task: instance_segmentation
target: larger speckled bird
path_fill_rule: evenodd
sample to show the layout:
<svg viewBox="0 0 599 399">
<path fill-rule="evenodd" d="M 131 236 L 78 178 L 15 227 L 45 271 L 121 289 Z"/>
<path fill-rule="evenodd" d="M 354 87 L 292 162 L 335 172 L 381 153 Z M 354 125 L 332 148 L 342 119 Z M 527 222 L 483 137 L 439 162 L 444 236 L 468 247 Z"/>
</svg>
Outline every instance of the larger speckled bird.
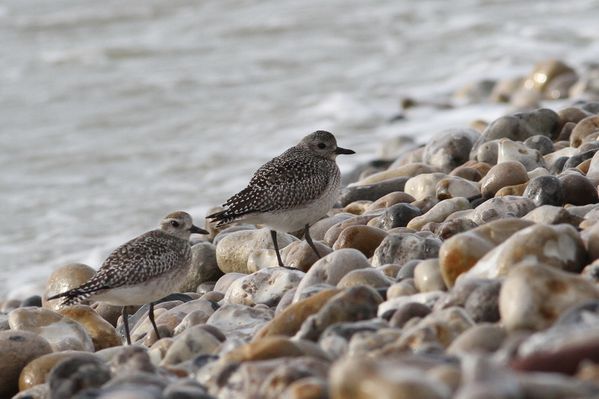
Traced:
<svg viewBox="0 0 599 399">
<path fill-rule="evenodd" d="M 313 243 L 309 233 L 309 226 L 317 221 L 331 209 L 338 197 L 340 186 L 340 172 L 336 162 L 336 156 L 340 154 L 354 154 L 354 151 L 338 147 L 334 135 L 325 131 L 317 131 L 303 138 L 299 143 L 260 167 L 252 177 L 247 187 L 227 200 L 223 206 L 226 209 L 208 216 L 214 222 L 218 222 L 218 227 L 236 220 L 241 220 L 255 224 L 264 224 L 270 228 L 279 266 L 283 266 L 278 246 L 276 232 L 294 232 L 303 228 L 305 239 L 319 258 L 320 254 Z"/>
<path fill-rule="evenodd" d="M 103 263 L 97 273 L 87 282 L 77 288 L 49 297 L 48 300 L 65 298 L 62 304 L 66 306 L 77 304 L 84 300 L 89 299 L 123 307 L 122 313 L 127 342 L 131 344 L 126 306 L 150 303 L 149 317 L 157 336 L 159 335 L 154 319 L 153 303 L 177 290 L 181 285 L 190 268 L 192 256 L 189 238 L 192 233 L 208 234 L 208 232 L 193 225 L 191 216 L 186 212 L 178 211 L 165 216 L 160 223 L 160 228 L 145 233 L 131 240 L 114 250 Z"/>
</svg>

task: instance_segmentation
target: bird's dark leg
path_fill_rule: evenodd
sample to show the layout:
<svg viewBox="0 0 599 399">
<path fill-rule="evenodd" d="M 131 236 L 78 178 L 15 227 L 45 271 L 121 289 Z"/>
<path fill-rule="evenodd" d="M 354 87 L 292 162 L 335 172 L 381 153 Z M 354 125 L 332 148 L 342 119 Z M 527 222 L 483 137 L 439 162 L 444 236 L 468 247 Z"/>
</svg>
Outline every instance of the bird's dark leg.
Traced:
<svg viewBox="0 0 599 399">
<path fill-rule="evenodd" d="M 281 267 L 285 267 L 282 260 L 279 249 L 277 238 L 277 234 L 275 230 L 270 230 L 271 236 L 276 253 L 278 264 Z"/>
<path fill-rule="evenodd" d="M 131 341 L 129 328 L 128 319 L 127 306 L 123 306 L 122 311 L 122 315 L 125 331 L 126 338 L 128 346 L 129 345 L 131 345 Z"/>
<path fill-rule="evenodd" d="M 158 331 L 158 329 L 155 323 L 154 314 L 154 304 L 152 301 L 149 305 L 149 318 L 154 330 L 158 341 L 160 339 L 160 335 Z"/>
<path fill-rule="evenodd" d="M 322 257 L 314 244 L 310 235 L 309 230 L 309 224 L 306 224 L 304 230 L 304 236 L 308 244 L 312 249 L 320 260 Z"/>
</svg>

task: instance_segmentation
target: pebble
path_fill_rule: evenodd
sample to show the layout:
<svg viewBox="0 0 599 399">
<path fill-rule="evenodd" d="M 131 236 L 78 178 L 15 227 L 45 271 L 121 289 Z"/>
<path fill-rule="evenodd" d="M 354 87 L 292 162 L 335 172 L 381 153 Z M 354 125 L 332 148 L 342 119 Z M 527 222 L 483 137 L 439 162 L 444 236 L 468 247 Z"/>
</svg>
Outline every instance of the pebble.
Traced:
<svg viewBox="0 0 599 399">
<path fill-rule="evenodd" d="M 587 256 L 583 242 L 575 228 L 570 225 L 552 225 L 536 224 L 519 231 L 483 256 L 462 278 L 494 278 L 506 276 L 510 271 L 525 265 L 533 265 L 540 264 L 571 272 L 579 273 L 586 264 Z"/>
<path fill-rule="evenodd" d="M 501 281 L 497 279 L 495 280 L 489 280 L 489 282 L 475 287 L 464 302 L 463 307 L 476 323 L 481 323 L 487 322 L 492 323 L 500 321 L 499 305 L 499 296 L 501 288 Z"/>
<path fill-rule="evenodd" d="M 337 250 L 345 248 L 353 248 L 358 250 L 364 254 L 368 258 L 372 256 L 375 250 L 380 244 L 387 234 L 384 230 L 369 226 L 357 225 L 345 228 L 338 237 L 333 246 L 333 250 Z"/>
<path fill-rule="evenodd" d="M 520 162 L 512 161 L 506 161 L 493 166 L 480 182 L 480 191 L 484 198 L 491 198 L 502 188 L 528 182 L 528 177 L 526 169 Z"/>
<path fill-rule="evenodd" d="M 406 227 L 409 222 L 414 218 L 422 214 L 421 210 L 417 207 L 411 204 L 403 203 L 402 203 L 389 206 L 379 218 L 378 227 L 385 230 L 389 230 L 398 227 Z"/>
<path fill-rule="evenodd" d="M 86 265 L 78 263 L 73 263 L 62 266 L 55 270 L 48 279 L 45 292 L 42 298 L 42 307 L 52 310 L 57 310 L 61 305 L 62 299 L 60 298 L 50 301 L 46 299 L 50 296 L 64 292 L 78 287 L 89 280 L 94 275 L 96 271 L 92 268 Z"/>
<path fill-rule="evenodd" d="M 560 179 L 554 176 L 541 176 L 530 180 L 523 194 L 523 197 L 531 199 L 536 206 L 549 205 L 560 206 L 564 204 L 564 193 Z"/>
<path fill-rule="evenodd" d="M 551 205 L 541 205 L 525 215 L 522 219 L 536 223 L 549 224 L 569 224 L 576 227 L 581 223 L 583 219 L 570 213 L 564 208 Z"/>
<path fill-rule="evenodd" d="M 528 147 L 539 151 L 543 156 L 550 153 L 554 152 L 554 145 L 551 139 L 546 136 L 540 135 L 535 135 L 525 140 L 523 143 Z M 560 121 L 564 121 L 563 120 L 560 115 Z"/>
<path fill-rule="evenodd" d="M 497 162 L 498 164 L 509 161 L 513 161 L 521 163 L 525 167 L 528 172 L 539 167 L 545 167 L 544 159 L 539 151 L 528 147 L 520 142 L 516 142 L 506 139 L 501 139 L 498 144 L 498 153 Z"/>
<path fill-rule="evenodd" d="M 92 340 L 95 351 L 111 347 L 121 345 L 121 338 L 114 327 L 88 306 L 84 305 L 76 305 L 60 309 L 58 313 L 75 321 L 82 325 Z"/>
<path fill-rule="evenodd" d="M 583 119 L 578 122 L 572 131 L 570 137 L 570 146 L 576 148 L 581 146 L 588 137 L 593 134 L 599 133 L 599 115 L 590 115 Z"/>
<path fill-rule="evenodd" d="M 214 354 L 216 353 L 221 344 L 221 340 L 210 332 L 204 325 L 196 325 L 187 329 L 175 338 L 174 342 L 169 347 L 161 363 L 162 366 L 175 365 L 199 355 Z"/>
<path fill-rule="evenodd" d="M 352 270 L 362 269 L 371 267 L 366 257 L 359 250 L 348 248 L 344 248 L 336 251 L 324 257 L 314 264 L 301 280 L 297 287 L 293 302 L 297 302 L 303 295 L 303 292 L 310 287 L 324 283 L 331 286 L 337 285 L 342 278 Z"/>
<path fill-rule="evenodd" d="M 192 261 L 189 272 L 185 280 L 182 284 L 180 290 L 182 292 L 195 292 L 198 285 L 206 281 L 215 281 L 224 274 L 218 267 L 216 255 L 216 246 L 211 243 L 203 241 L 192 246 Z"/>
<path fill-rule="evenodd" d="M 15 309 L 9 315 L 9 324 L 12 330 L 21 330 L 30 331 L 46 339 L 54 351 L 75 350 L 94 352 L 94 345 L 86 330 L 82 325 L 71 319 L 63 316 L 50 310 L 41 308 L 28 307 Z"/>
<path fill-rule="evenodd" d="M 359 269 L 351 271 L 344 276 L 337 284 L 337 288 L 347 288 L 360 285 L 370 286 L 376 289 L 386 289 L 395 281 L 388 277 L 378 268 L 369 268 L 367 269 Z"/>
<path fill-rule="evenodd" d="M 276 306 L 286 291 L 293 288 L 297 287 L 304 274 L 303 272 L 277 267 L 273 267 L 260 270 L 256 272 L 236 280 L 229 286 L 224 298 L 224 303 L 231 304 L 240 304 L 249 306 L 253 306 L 257 304 L 263 304 L 270 307 Z"/>
<path fill-rule="evenodd" d="M 381 181 L 373 184 L 365 185 L 357 185 L 344 188 L 341 192 L 338 202 L 343 208 L 354 201 L 364 200 L 375 201 L 387 194 L 394 192 L 403 191 L 406 183 L 410 178 L 406 176 L 402 176 Z"/>
<path fill-rule="evenodd" d="M 507 330 L 525 329 L 540 330 L 548 327 L 568 308 L 591 300 L 599 298 L 599 289 L 591 282 L 577 275 L 561 271 L 554 268 L 541 265 L 533 265 L 527 264 L 516 268 L 508 275 L 503 284 L 500 292 L 499 303 L 502 324 Z"/>
<path fill-rule="evenodd" d="M 450 395 L 449 388 L 428 376 L 420 370 L 405 365 L 399 360 L 388 359 L 384 360 L 379 360 L 364 358 L 348 358 L 337 362 L 333 366 L 330 373 L 331 399 L 364 399 L 375 398 L 398 399 L 410 399 L 414 398 L 425 399 L 449 399 Z"/>
<path fill-rule="evenodd" d="M 481 225 L 499 219 L 503 219 L 511 217 L 522 217 L 536 207 L 534 201 L 528 198 L 517 196 L 504 196 L 490 199 L 475 208 L 472 219 L 476 224 Z"/>
<path fill-rule="evenodd" d="M 508 333 L 501 327 L 493 324 L 485 323 L 480 323 L 463 332 L 451 343 L 447 350 L 448 354 L 452 354 L 459 355 L 473 353 L 489 354 L 500 348 Z"/>
<path fill-rule="evenodd" d="M 375 217 L 374 215 L 362 215 L 360 216 L 355 216 L 349 219 L 340 222 L 330 227 L 325 234 L 323 241 L 332 248 L 335 242 L 338 238 L 342 231 L 351 226 L 360 225 L 366 225 L 369 221 Z"/>
<path fill-rule="evenodd" d="M 439 253 L 439 262 L 442 276 L 448 288 L 453 286 L 458 276 L 469 270 L 486 254 L 499 244 L 507 239 L 516 232 L 533 224 L 532 222 L 514 218 L 512 219 L 501 219 L 493 221 L 463 233 L 458 234 L 445 241 L 440 248 Z"/>
<path fill-rule="evenodd" d="M 235 304 L 226 304 L 214 312 L 207 321 L 207 324 L 211 325 L 217 328 L 221 331 L 228 337 L 235 337 L 248 338 L 252 336 L 263 326 L 274 317 L 274 311 L 266 307 L 249 307 L 245 305 Z"/>
<path fill-rule="evenodd" d="M 21 372 L 19 378 L 19 390 L 22 391 L 47 382 L 47 378 L 51 370 L 59 363 L 66 359 L 74 358 L 97 359 L 95 355 L 88 352 L 74 351 L 64 351 L 45 354 L 33 360 L 26 365 Z"/>
<path fill-rule="evenodd" d="M 448 176 L 444 173 L 429 173 L 427 174 L 423 174 L 410 178 L 405 184 L 404 191 L 408 194 L 415 198 L 415 200 L 423 200 L 432 197 L 436 198 L 436 188 L 438 183 Z"/>
<path fill-rule="evenodd" d="M 295 268 L 306 273 L 311 268 L 313 264 L 319 260 L 313 250 L 305 240 L 293 242 L 281 251 L 281 255 L 285 266 Z M 333 249 L 321 242 L 316 241 L 314 243 L 318 250 L 321 256 L 325 256 L 333 252 Z"/>
<path fill-rule="evenodd" d="M 369 185 L 400 177 L 413 177 L 425 173 L 430 173 L 439 171 L 438 168 L 430 164 L 419 162 L 410 163 L 396 167 L 391 167 L 386 170 L 372 174 L 362 179 L 353 185 Z"/>
<path fill-rule="evenodd" d="M 438 256 L 439 249 L 442 243 L 438 238 L 420 235 L 413 233 L 402 233 L 398 234 L 392 234 L 387 236 L 376 250 L 372 258 L 372 266 L 379 266 L 392 263 L 402 265 L 413 259 L 423 259 L 434 258 Z"/>
<path fill-rule="evenodd" d="M 28 331 L 0 331 L 0 358 L 3 360 L 0 363 L 0 397 L 10 397 L 16 394 L 19 389 L 19 376 L 23 369 L 27 364 L 35 359 L 52 352 L 52 348 L 46 339 Z"/>
<path fill-rule="evenodd" d="M 327 302 L 317 313 L 310 316 L 306 319 L 295 336 L 297 338 L 316 341 L 327 327 L 335 323 L 347 321 L 353 321 L 366 320 L 376 317 L 378 305 L 383 302 L 382 297 L 373 288 L 365 286 L 355 286 L 344 290 L 338 293 L 327 301 Z"/>
<path fill-rule="evenodd" d="M 248 259 L 253 251 L 259 249 L 274 249 L 269 228 L 264 228 L 257 230 L 245 230 L 233 232 L 228 234 L 219 241 L 216 248 L 216 257 L 219 269 L 224 273 L 240 273 L 249 274 L 248 265 Z M 279 248 L 284 248 L 292 242 L 298 239 L 289 234 L 280 233 L 277 233 Z"/>
<path fill-rule="evenodd" d="M 596 188 L 590 180 L 584 176 L 576 173 L 567 173 L 559 176 L 564 196 L 564 203 L 574 205 L 580 205 L 595 204 L 599 202 L 599 196 Z"/>
<path fill-rule="evenodd" d="M 442 131 L 425 145 L 423 155 L 423 162 L 448 173 L 456 167 L 461 165 L 468 160 L 470 151 L 475 141 L 480 138 L 479 133 L 472 129 L 451 129 Z"/>
<path fill-rule="evenodd" d="M 437 182 L 436 189 L 436 195 L 437 199 L 442 200 L 459 197 L 469 198 L 479 195 L 481 191 L 480 184 L 462 177 L 456 176 L 449 176 Z"/>
<path fill-rule="evenodd" d="M 319 241 L 323 241 L 326 233 L 331 227 L 345 220 L 352 219 L 354 215 L 347 213 L 342 212 L 333 215 L 329 217 L 324 218 L 313 224 L 310 228 L 310 233 L 312 238 L 314 242 Z"/>
<path fill-rule="evenodd" d="M 496 139 L 505 138 L 515 141 L 523 141 L 536 135 L 543 135 L 552 138 L 557 135 L 559 126 L 559 115 L 555 112 L 549 109 L 544 108 L 529 112 L 524 112 L 500 117 L 491 123 L 485 130 L 482 135 L 487 141 Z"/>
<path fill-rule="evenodd" d="M 307 298 L 294 302 L 280 312 L 255 335 L 254 339 L 275 335 L 293 336 L 298 331 L 305 320 L 310 316 L 318 312 L 330 299 L 341 291 L 340 289 L 329 289 L 317 293 Z"/>
<path fill-rule="evenodd" d="M 431 309 L 427 306 L 421 303 L 415 302 L 406 302 L 395 310 L 390 319 L 389 323 L 391 327 L 399 328 L 403 328 L 406 324 L 408 322 L 414 318 L 423 318 L 427 316 L 431 313 Z"/>
<path fill-rule="evenodd" d="M 420 292 L 439 291 L 445 291 L 447 288 L 441 274 L 438 257 L 433 259 L 427 259 L 419 262 L 414 270 L 414 282 L 416 287 Z"/>
<path fill-rule="evenodd" d="M 52 368 L 47 378 L 51 398 L 69 398 L 74 397 L 80 392 L 89 388 L 99 388 L 110 380 L 111 375 L 108 367 L 101 361 L 94 357 L 71 357 L 62 361 Z"/>
<path fill-rule="evenodd" d="M 424 215 L 415 217 L 408 223 L 406 227 L 416 230 L 420 230 L 426 223 L 435 222 L 442 222 L 450 215 L 458 211 L 469 209 L 471 209 L 471 205 L 467 199 L 462 197 L 447 199 L 440 202 L 434 206 L 427 212 Z"/>
</svg>

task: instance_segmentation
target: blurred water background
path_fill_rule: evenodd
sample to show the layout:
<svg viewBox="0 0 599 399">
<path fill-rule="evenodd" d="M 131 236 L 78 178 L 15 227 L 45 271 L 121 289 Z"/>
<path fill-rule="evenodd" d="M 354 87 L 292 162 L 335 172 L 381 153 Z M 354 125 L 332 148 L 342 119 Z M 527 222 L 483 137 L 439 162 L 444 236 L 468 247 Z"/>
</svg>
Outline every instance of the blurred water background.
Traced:
<svg viewBox="0 0 599 399">
<path fill-rule="evenodd" d="M 477 79 L 510 77 L 528 72 L 534 63 L 554 56 L 575 67 L 599 59 L 599 1 L 433 0 L 409 1 L 387 0 L 269 1 L 111 0 L 1 0 L 0 13 L 0 297 L 21 297 L 38 288 L 53 269 L 67 262 L 80 261 L 97 268 L 106 255 L 120 243 L 156 226 L 163 214 L 179 209 L 191 211 L 196 218 L 243 186 L 254 169 L 316 128 L 334 131 L 342 146 L 357 150 L 357 156 L 340 158 L 342 170 L 374 157 L 383 140 L 401 135 L 413 135 L 422 141 L 445 127 L 466 126 L 473 119 L 499 117 L 507 108 L 490 104 L 471 105 L 451 110 L 427 108 L 391 125 L 387 122 L 398 110 L 399 98 L 407 96 L 444 101 L 453 90 Z"/>
</svg>

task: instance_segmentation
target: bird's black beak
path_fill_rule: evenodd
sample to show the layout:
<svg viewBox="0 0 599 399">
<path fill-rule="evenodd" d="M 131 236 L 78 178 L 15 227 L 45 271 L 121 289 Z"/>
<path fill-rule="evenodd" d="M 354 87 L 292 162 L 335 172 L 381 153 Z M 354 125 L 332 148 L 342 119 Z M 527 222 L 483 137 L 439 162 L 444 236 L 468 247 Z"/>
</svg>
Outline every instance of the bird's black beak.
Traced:
<svg viewBox="0 0 599 399">
<path fill-rule="evenodd" d="M 191 229 L 190 227 L 190 231 L 191 233 L 200 234 L 209 234 L 209 232 L 194 225 L 192 225 Z"/>
<path fill-rule="evenodd" d="M 335 151 L 336 154 L 347 154 L 347 155 L 351 154 L 355 154 L 355 151 L 352 150 L 339 147 L 337 147 Z"/>
</svg>

